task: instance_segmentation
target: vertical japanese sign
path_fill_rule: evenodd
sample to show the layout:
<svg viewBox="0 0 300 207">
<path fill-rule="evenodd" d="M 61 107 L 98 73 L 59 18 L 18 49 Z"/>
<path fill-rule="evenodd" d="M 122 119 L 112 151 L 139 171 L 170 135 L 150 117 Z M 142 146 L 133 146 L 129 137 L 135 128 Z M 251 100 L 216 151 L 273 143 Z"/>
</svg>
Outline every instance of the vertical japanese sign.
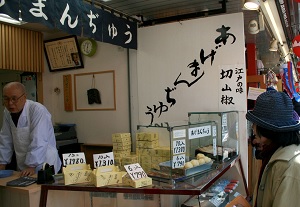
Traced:
<svg viewBox="0 0 300 207">
<path fill-rule="evenodd" d="M 220 86 L 219 91 L 219 103 L 224 109 L 224 111 L 234 110 L 235 109 L 235 105 L 239 103 L 240 100 L 241 102 L 241 97 L 244 97 L 245 93 L 246 93 L 245 88 L 245 75 L 246 71 L 242 65 L 223 65 L 218 68 L 220 68 L 219 79 Z M 224 125 L 224 123 L 222 123 L 222 128 Z M 228 119 L 223 119 L 226 120 Z"/>
</svg>

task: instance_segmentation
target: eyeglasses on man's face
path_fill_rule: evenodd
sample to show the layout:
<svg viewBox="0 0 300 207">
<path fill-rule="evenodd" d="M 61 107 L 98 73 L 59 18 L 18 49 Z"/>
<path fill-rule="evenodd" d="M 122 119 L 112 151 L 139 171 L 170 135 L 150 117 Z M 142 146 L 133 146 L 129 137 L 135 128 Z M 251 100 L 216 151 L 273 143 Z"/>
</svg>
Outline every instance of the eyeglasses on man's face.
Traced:
<svg viewBox="0 0 300 207">
<path fill-rule="evenodd" d="M 5 96 L 1 99 L 3 99 L 3 102 L 4 104 L 8 104 L 10 102 L 14 104 L 18 102 L 20 98 L 24 96 L 25 94 L 24 92 L 21 96 L 17 97 L 14 96 L 10 98 Z"/>
</svg>

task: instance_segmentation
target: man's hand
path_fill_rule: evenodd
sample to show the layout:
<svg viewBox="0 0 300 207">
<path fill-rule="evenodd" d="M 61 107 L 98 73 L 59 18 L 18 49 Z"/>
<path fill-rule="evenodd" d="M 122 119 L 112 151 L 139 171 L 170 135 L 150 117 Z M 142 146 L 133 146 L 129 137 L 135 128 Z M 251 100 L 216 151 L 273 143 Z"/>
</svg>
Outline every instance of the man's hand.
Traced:
<svg viewBox="0 0 300 207">
<path fill-rule="evenodd" d="M 26 176 L 30 176 L 35 174 L 35 168 L 33 167 L 29 167 L 21 171 L 21 177 Z"/>
<path fill-rule="evenodd" d="M 5 170 L 6 166 L 6 164 L 0 164 L 0 170 Z"/>
</svg>

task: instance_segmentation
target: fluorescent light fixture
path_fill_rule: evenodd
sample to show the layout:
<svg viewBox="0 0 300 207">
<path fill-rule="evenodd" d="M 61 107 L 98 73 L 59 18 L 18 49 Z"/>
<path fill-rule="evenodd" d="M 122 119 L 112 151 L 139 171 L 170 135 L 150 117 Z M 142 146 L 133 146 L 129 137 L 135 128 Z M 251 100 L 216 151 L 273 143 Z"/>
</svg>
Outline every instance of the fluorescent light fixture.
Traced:
<svg viewBox="0 0 300 207">
<path fill-rule="evenodd" d="M 244 7 L 249 10 L 258 10 L 260 5 L 259 0 L 245 0 Z"/>
<path fill-rule="evenodd" d="M 260 6 L 261 9 L 264 15 L 265 16 L 275 38 L 279 43 L 278 45 L 278 49 L 280 49 L 282 54 L 282 58 L 284 58 L 286 62 L 292 60 L 289 50 L 288 46 L 286 42 L 285 33 L 284 35 L 283 27 L 281 22 L 276 4 L 276 0 L 268 0 L 263 2 Z M 296 83 L 297 80 L 298 82 L 298 78 L 295 71 L 294 66 L 293 68 L 293 77 Z"/>
<path fill-rule="evenodd" d="M 18 20 L 14 19 L 8 15 L 6 14 L 0 13 L 0 22 L 4 22 L 17 25 L 21 25 L 27 23 L 22 21 L 23 20 Z"/>
<path fill-rule="evenodd" d="M 279 32 L 279 30 L 277 26 L 277 24 L 274 18 L 273 14 L 269 5 L 268 1 L 264 2 L 265 7 L 268 14 L 271 22 L 274 28 L 276 34 L 281 45 L 283 45 L 283 41 Z"/>
</svg>

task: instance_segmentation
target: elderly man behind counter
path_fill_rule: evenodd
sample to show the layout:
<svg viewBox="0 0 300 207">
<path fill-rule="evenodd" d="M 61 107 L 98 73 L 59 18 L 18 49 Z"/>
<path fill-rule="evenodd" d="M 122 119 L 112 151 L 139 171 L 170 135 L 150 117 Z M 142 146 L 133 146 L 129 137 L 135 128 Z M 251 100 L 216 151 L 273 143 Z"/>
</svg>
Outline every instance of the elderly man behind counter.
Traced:
<svg viewBox="0 0 300 207">
<path fill-rule="evenodd" d="M 17 163 L 17 167 L 21 172 L 21 176 L 31 176 L 41 169 L 44 163 L 49 163 L 50 165 L 54 165 L 55 173 L 59 171 L 61 167 L 61 162 L 56 147 L 56 143 L 53 126 L 51 120 L 51 115 L 48 111 L 42 104 L 26 99 L 26 93 L 25 86 L 18 82 L 10 82 L 3 87 L 3 98 L 2 100 L 5 107 L 3 119 L 3 125 L 0 134 L 0 170 L 5 169 L 6 165 L 10 163 L 14 151 L 15 151 Z"/>
</svg>

